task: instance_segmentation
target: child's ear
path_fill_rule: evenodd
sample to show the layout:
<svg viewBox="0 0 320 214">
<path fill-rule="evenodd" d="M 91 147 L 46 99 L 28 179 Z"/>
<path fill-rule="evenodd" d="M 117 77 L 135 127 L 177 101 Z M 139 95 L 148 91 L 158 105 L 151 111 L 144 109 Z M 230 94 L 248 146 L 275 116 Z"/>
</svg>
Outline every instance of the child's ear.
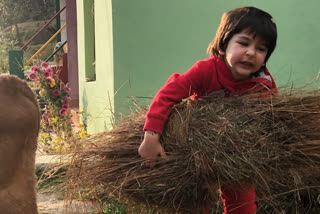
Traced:
<svg viewBox="0 0 320 214">
<path fill-rule="evenodd" d="M 219 55 L 221 56 L 225 55 L 225 51 L 219 50 Z"/>
</svg>

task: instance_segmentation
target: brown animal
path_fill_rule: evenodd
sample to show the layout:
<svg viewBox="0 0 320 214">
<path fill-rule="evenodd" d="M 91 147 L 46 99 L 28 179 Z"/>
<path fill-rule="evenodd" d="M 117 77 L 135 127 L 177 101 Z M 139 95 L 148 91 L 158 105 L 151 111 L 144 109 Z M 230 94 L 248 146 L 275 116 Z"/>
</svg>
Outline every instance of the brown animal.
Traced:
<svg viewBox="0 0 320 214">
<path fill-rule="evenodd" d="M 0 78 L 0 214 L 37 214 L 36 192 L 35 188 L 36 184 L 35 169 L 35 157 L 37 145 L 37 141 L 40 125 L 40 113 L 38 103 L 34 94 L 25 81 L 11 75 L 2 75 Z"/>
</svg>

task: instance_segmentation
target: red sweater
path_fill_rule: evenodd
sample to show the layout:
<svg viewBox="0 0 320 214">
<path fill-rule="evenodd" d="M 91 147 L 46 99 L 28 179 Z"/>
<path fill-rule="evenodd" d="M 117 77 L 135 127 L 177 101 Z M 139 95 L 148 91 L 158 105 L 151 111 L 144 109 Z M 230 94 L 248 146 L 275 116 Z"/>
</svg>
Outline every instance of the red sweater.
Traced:
<svg viewBox="0 0 320 214">
<path fill-rule="evenodd" d="M 204 96 L 216 91 L 224 90 L 232 94 L 242 94 L 257 87 L 262 88 L 268 87 L 266 88 L 277 90 L 276 85 L 272 77 L 267 68 L 258 77 L 242 81 L 236 81 L 233 76 L 230 70 L 222 59 L 212 54 L 212 56 L 204 60 L 197 61 L 189 70 L 182 74 L 175 73 L 171 75 L 163 87 L 158 91 L 153 100 L 147 113 L 144 128 L 144 130 L 150 130 L 161 134 L 170 112 L 173 105 L 179 103 L 183 99 L 195 94 L 198 97 Z"/>
</svg>

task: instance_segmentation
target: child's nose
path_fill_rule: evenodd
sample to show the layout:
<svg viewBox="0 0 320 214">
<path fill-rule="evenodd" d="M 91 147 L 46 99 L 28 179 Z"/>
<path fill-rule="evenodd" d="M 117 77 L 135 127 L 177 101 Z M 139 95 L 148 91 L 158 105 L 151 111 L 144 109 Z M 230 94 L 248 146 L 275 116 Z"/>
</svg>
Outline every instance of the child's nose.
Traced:
<svg viewBox="0 0 320 214">
<path fill-rule="evenodd" d="M 246 55 L 247 55 L 251 56 L 255 54 L 256 50 L 255 47 L 249 46 L 248 47 L 246 51 Z"/>
</svg>

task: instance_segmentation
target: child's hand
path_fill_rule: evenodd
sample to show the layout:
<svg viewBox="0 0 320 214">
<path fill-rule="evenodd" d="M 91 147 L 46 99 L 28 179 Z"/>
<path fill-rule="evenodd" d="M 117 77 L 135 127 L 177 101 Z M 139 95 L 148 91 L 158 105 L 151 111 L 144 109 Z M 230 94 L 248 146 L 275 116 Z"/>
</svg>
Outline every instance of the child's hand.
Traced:
<svg viewBox="0 0 320 214">
<path fill-rule="evenodd" d="M 160 137 L 160 134 L 154 132 L 148 131 L 146 131 L 144 135 L 144 139 L 141 144 L 138 150 L 139 155 L 144 159 L 151 162 L 147 165 L 153 166 L 155 164 L 154 163 L 159 156 L 162 158 L 166 158 L 167 157 L 163 148 L 159 141 Z"/>
</svg>

